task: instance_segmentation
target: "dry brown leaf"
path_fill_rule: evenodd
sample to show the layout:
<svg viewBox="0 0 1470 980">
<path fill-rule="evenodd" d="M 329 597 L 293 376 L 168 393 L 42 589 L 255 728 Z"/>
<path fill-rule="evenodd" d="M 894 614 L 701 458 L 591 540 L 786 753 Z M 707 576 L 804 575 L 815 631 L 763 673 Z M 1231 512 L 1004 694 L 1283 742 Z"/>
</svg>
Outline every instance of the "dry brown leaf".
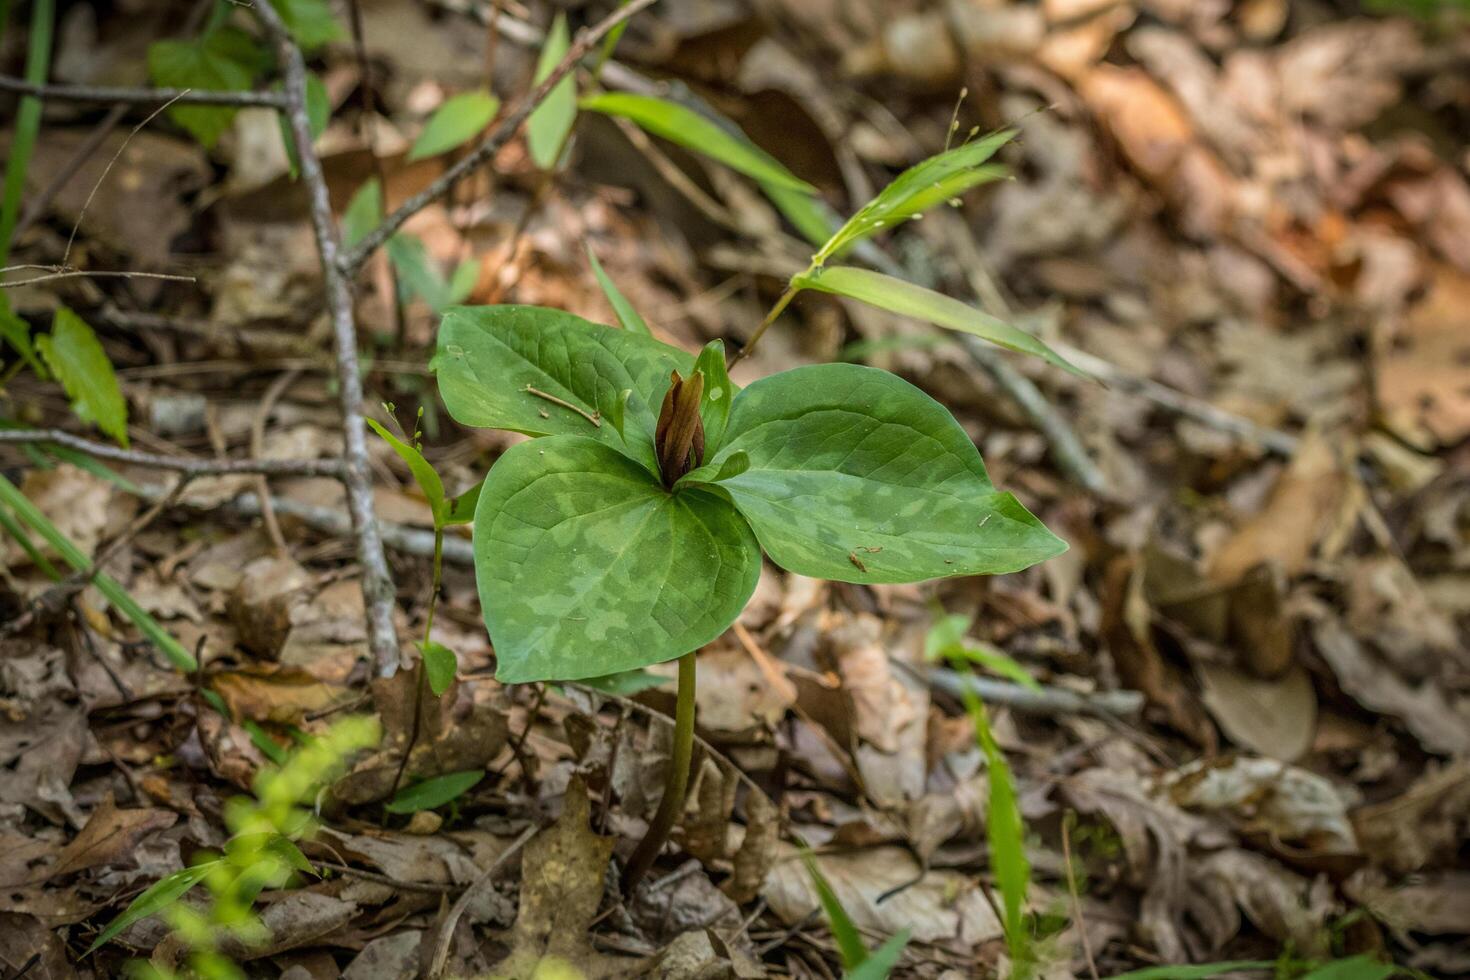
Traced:
<svg viewBox="0 0 1470 980">
<path fill-rule="evenodd" d="M 1330 887 L 1323 881 L 1318 888 L 1308 879 L 1287 870 L 1278 863 L 1258 854 L 1240 849 L 1227 849 L 1204 857 L 1192 865 L 1190 875 L 1196 892 L 1208 893 L 1217 890 L 1229 896 L 1255 926 L 1266 935 L 1311 957 L 1327 955 L 1330 945 L 1329 920 L 1339 911 L 1332 899 Z"/>
<path fill-rule="evenodd" d="M 1465 310 L 1470 308 L 1470 277 L 1445 265 L 1434 268 L 1430 288 L 1423 298 L 1407 311 L 1396 331 L 1378 339 L 1374 356 L 1376 367 L 1376 397 L 1388 425 L 1403 438 L 1423 448 L 1454 443 L 1470 434 L 1470 339 L 1465 328 Z"/>
<path fill-rule="evenodd" d="M 65 847 L 47 873 L 48 877 L 55 877 L 113 863 L 132 863 L 134 851 L 142 840 L 153 832 L 171 827 L 177 820 L 176 813 L 161 809 L 118 809 L 109 795 L 92 813 L 80 834 Z"/>
<path fill-rule="evenodd" d="M 1314 856 L 1356 855 L 1359 851 L 1357 837 L 1346 812 L 1353 799 L 1333 783 L 1306 770 L 1273 760 L 1240 756 L 1219 762 L 1190 764 L 1170 775 L 1165 783 L 1174 802 L 1187 809 L 1228 814 L 1244 833 L 1264 836 L 1273 843 L 1290 845 Z"/>
<path fill-rule="evenodd" d="M 1345 890 L 1356 901 L 1361 903 L 1374 917 L 1399 934 L 1470 935 L 1470 873 L 1451 871 L 1416 879 L 1408 883 L 1390 885 L 1370 872 L 1361 872 L 1345 883 Z"/>
<path fill-rule="evenodd" d="M 1261 755 L 1287 762 L 1297 759 L 1310 748 L 1316 731 L 1317 697 L 1309 676 L 1302 666 L 1293 664 L 1286 673 L 1273 679 L 1265 680 L 1227 666 L 1202 662 L 1194 665 L 1201 685 L 1201 700 L 1229 739 L 1237 745 Z"/>
<path fill-rule="evenodd" d="M 233 717 L 277 724 L 299 724 L 307 714 L 330 708 L 352 696 L 346 688 L 323 683 L 302 669 L 289 667 L 259 667 L 217 672 L 209 676 L 209 686 L 223 698 L 231 710 Z"/>
<path fill-rule="evenodd" d="M 1397 873 L 1415 871 L 1451 854 L 1470 837 L 1470 766 L 1470 760 L 1460 760 L 1422 776 L 1401 795 L 1393 799 L 1356 809 L 1351 816 L 1365 853 L 1377 864 Z"/>
</svg>

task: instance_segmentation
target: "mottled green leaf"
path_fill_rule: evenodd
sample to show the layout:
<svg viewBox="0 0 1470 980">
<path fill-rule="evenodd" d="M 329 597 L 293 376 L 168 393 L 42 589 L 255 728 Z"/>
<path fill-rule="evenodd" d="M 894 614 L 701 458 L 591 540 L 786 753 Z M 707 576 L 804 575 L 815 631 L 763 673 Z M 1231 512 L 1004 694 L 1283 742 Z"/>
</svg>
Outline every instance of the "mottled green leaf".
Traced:
<svg viewBox="0 0 1470 980">
<path fill-rule="evenodd" d="M 457 658 L 453 650 L 442 644 L 434 641 L 427 641 L 419 644 L 430 688 L 435 696 L 441 696 L 448 690 L 455 678 L 458 666 Z"/>
<path fill-rule="evenodd" d="M 365 419 L 366 423 L 389 444 L 408 467 L 415 481 L 424 494 L 430 507 L 435 525 L 441 528 L 445 525 L 449 514 L 449 505 L 439 474 L 416 447 L 400 440 L 374 419 Z"/>
<path fill-rule="evenodd" d="M 163 911 L 181 898 L 215 868 L 221 862 L 213 861 L 186 868 L 167 876 L 148 888 L 141 894 L 99 934 L 85 953 L 90 954 L 114 938 L 134 923 Z"/>
<path fill-rule="evenodd" d="M 147 59 L 150 79 L 159 86 L 214 91 L 248 90 L 268 61 L 263 51 L 249 35 L 230 27 L 220 27 L 193 41 L 162 40 L 148 46 Z M 231 107 L 176 105 L 168 110 L 169 116 L 207 148 L 211 148 L 231 125 L 237 109 Z"/>
<path fill-rule="evenodd" d="M 756 586 L 761 554 L 749 527 L 726 501 L 700 489 L 667 492 L 646 469 L 602 443 L 580 436 L 558 436 L 515 445 L 498 460 L 485 481 L 475 522 L 474 549 L 481 604 L 497 658 L 497 678 L 508 683 L 601 676 L 677 658 L 717 638 L 741 610 Z"/>
<path fill-rule="evenodd" d="M 667 685 L 671 682 L 671 678 L 640 668 L 597 677 L 583 678 L 579 683 L 584 686 L 607 693 L 626 697 L 630 697 L 643 691 Z"/>
<path fill-rule="evenodd" d="M 1005 348 L 1034 355 L 1075 374 L 1086 376 L 1036 337 L 958 300 L 906 281 L 869 270 L 846 266 L 813 269 L 792 279 L 793 285 L 848 297 L 891 312 L 923 320 L 944 328 L 968 333 Z"/>
<path fill-rule="evenodd" d="M 499 107 L 499 99 L 488 90 L 482 89 L 458 94 L 445 101 L 431 116 L 409 152 L 408 160 L 413 161 L 436 155 L 458 147 L 470 141 L 490 123 Z"/>
<path fill-rule="evenodd" d="M 389 813 L 412 813 L 423 810 L 433 809 L 451 802 L 467 792 L 482 780 L 485 774 L 484 770 L 479 769 L 452 773 L 418 782 L 399 791 L 385 807 Z"/>
<path fill-rule="evenodd" d="M 651 330 L 638 312 L 624 296 L 606 273 L 590 245 L 587 245 L 587 253 L 592 269 L 622 328 L 631 332 L 651 336 Z"/>
<path fill-rule="evenodd" d="M 850 582 L 895 583 L 958 575 L 1013 572 L 1059 554 L 1066 547 L 1009 494 L 996 492 L 973 443 L 947 410 L 917 388 L 888 372 L 849 363 L 800 367 L 755 382 L 736 396 L 724 444 L 712 462 L 717 465 L 738 451 L 749 455 L 749 469 L 718 484 L 751 523 L 764 549 L 777 564 L 798 574 Z"/>
<path fill-rule="evenodd" d="M 92 423 L 124 447 L 128 446 L 127 407 L 111 363 L 92 329 L 70 309 L 59 306 L 54 315 L 51 334 L 37 337 L 36 346 L 52 372 L 70 397 L 74 411 L 82 421 Z"/>
<path fill-rule="evenodd" d="M 546 99 L 536 109 L 527 120 L 527 137 L 532 160 L 541 170 L 549 170 L 554 167 L 575 121 L 577 110 L 576 88 L 574 73 L 570 73 L 555 85 Z M 537 85 L 547 78 L 568 52 L 571 41 L 565 14 L 558 13 L 546 38 L 540 54 L 534 78 Z"/>
<path fill-rule="evenodd" d="M 587 96 L 580 102 L 583 109 L 626 118 L 651 133 L 711 158 L 762 183 L 808 194 L 815 193 L 815 188 L 791 174 L 782 164 L 738 132 L 733 133 L 707 117 L 679 103 L 657 97 L 623 92 L 606 92 Z"/>
<path fill-rule="evenodd" d="M 972 187 L 1006 176 L 1006 168 L 998 166 L 984 166 L 985 162 L 1016 135 L 1015 130 L 1002 130 L 931 157 L 903 172 L 846 222 L 821 248 L 815 258 L 817 265 L 859 241 L 949 200 Z"/>
<path fill-rule="evenodd" d="M 377 178 L 373 177 L 364 182 L 354 194 L 342 216 L 341 223 L 341 232 L 344 247 L 350 248 L 356 244 L 383 221 L 384 210 L 381 186 Z"/>
<path fill-rule="evenodd" d="M 688 375 L 695 360 L 684 352 L 644 336 L 591 323 L 556 309 L 508 305 L 450 309 L 442 320 L 435 363 L 442 398 L 450 413 L 460 424 L 512 430 L 535 436 L 561 434 L 583 435 L 611 445 L 656 471 L 652 442 L 656 419 L 654 413 L 668 387 L 673 369 Z M 631 391 L 621 435 L 611 420 L 625 391 Z"/>
</svg>

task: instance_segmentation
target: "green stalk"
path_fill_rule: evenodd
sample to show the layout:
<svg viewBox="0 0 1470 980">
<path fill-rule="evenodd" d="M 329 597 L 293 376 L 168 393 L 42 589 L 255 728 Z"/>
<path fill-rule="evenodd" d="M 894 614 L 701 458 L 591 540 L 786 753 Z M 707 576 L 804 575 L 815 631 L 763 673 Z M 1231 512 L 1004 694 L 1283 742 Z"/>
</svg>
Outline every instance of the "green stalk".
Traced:
<svg viewBox="0 0 1470 980">
<path fill-rule="evenodd" d="M 421 651 L 419 663 L 416 668 L 418 674 L 415 685 L 415 699 L 409 738 L 398 766 L 393 783 L 387 798 L 392 801 L 399 790 L 408 760 L 420 734 L 422 709 L 427 692 L 427 671 Z M 432 566 L 431 594 L 427 612 L 423 642 L 425 646 L 429 643 L 442 579 L 442 561 L 443 525 L 436 518 Z"/>
<path fill-rule="evenodd" d="M 731 367 L 752 352 L 764 334 L 786 308 L 799 291 L 799 286 L 789 284 L 752 336 L 749 342 L 727 360 Z"/>
<path fill-rule="evenodd" d="M 622 885 L 624 894 L 630 894 L 654 862 L 684 807 L 691 767 L 695 723 L 696 653 L 690 652 L 679 659 L 677 700 L 672 750 L 664 793 L 648 831 L 631 856 L 623 874 Z"/>
<path fill-rule="evenodd" d="M 41 99 L 33 96 L 26 96 L 21 99 L 17 115 L 10 157 L 6 167 L 3 204 L 0 208 L 0 266 L 4 266 L 9 258 L 12 234 L 16 224 L 28 166 L 40 126 L 42 107 Z M 32 84 L 44 84 L 49 72 L 54 16 L 54 0 L 34 0 L 27 51 L 25 78 Z"/>
</svg>

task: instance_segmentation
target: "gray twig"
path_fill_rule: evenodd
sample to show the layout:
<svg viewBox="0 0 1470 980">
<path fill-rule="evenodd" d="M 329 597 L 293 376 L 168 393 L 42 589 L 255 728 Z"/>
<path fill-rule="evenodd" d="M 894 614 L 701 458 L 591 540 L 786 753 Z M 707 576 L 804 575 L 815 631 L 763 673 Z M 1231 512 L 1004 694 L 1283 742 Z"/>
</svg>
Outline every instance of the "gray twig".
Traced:
<svg viewBox="0 0 1470 980">
<path fill-rule="evenodd" d="M 1145 703 L 1142 692 L 1130 690 L 1103 691 L 1085 694 L 1058 687 L 1031 688 L 1019 684 L 937 668 L 919 675 L 935 688 L 959 697 L 967 688 L 988 703 L 1004 705 L 1021 712 L 1052 715 L 1061 714 L 1079 714 L 1117 716 L 1135 715 Z"/>
<path fill-rule="evenodd" d="M 196 283 L 196 278 L 192 276 L 147 272 L 114 270 L 98 271 L 76 270 L 58 270 L 25 279 L 0 281 L 0 289 L 17 288 L 52 281 L 77 278 L 137 278 Z M 0 274 L 25 268 L 27 266 L 13 266 L 0 270 Z"/>
<path fill-rule="evenodd" d="M 349 276 L 339 257 L 339 245 L 324 174 L 313 143 L 306 96 L 306 69 L 304 59 L 272 3 L 255 3 L 252 9 L 275 44 L 285 77 L 286 113 L 297 150 L 302 179 L 310 195 L 310 215 L 323 268 L 325 293 L 336 345 L 337 371 L 345 444 L 342 476 L 357 539 L 369 643 L 379 676 L 393 676 L 402 662 L 393 620 L 395 589 L 387 564 L 374 505 L 362 407 L 363 395 Z"/>
<path fill-rule="evenodd" d="M 286 95 L 276 92 L 238 91 L 220 91 L 167 88 L 135 88 L 55 84 L 35 84 L 10 76 L 0 75 L 0 91 L 39 97 L 45 100 L 142 104 L 175 102 L 183 104 L 209 105 L 239 107 L 268 107 L 281 109 L 287 106 Z"/>
<path fill-rule="evenodd" d="M 0 443 L 17 444 L 53 444 L 82 452 L 97 458 L 176 472 L 192 477 L 216 475 L 255 474 L 278 476 L 313 476 L 340 477 L 344 469 L 340 459 L 259 459 L 215 460 L 144 453 L 90 440 L 59 429 L 0 429 Z"/>
<path fill-rule="evenodd" d="M 617 26 L 658 0 L 631 0 L 595 25 L 580 31 L 564 57 L 539 85 L 505 116 L 475 148 L 426 188 L 409 199 L 338 259 L 341 271 L 349 275 L 355 273 L 362 263 L 412 216 L 449 191 L 457 182 L 492 158 L 514 135 L 563 78 L 573 71 L 579 62 L 591 52 L 601 39 Z"/>
</svg>

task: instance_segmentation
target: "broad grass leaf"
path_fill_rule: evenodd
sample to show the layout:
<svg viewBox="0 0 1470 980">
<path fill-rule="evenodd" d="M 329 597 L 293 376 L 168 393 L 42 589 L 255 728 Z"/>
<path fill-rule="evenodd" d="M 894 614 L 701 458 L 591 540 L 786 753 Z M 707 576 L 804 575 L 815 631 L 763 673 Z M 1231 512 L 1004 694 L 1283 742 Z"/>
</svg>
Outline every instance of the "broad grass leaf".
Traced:
<svg viewBox="0 0 1470 980">
<path fill-rule="evenodd" d="M 587 245 L 587 253 L 592 269 L 622 328 L 631 332 L 651 336 L 651 330 L 632 304 L 628 301 L 606 273 L 590 245 Z"/>
<path fill-rule="evenodd" d="M 486 127 L 494 117 L 500 105 L 499 99 L 487 90 L 482 89 L 458 94 L 445 101 L 431 116 L 409 152 L 408 161 L 415 161 L 443 153 L 467 143 Z"/>
<path fill-rule="evenodd" d="M 750 522 L 768 555 L 783 568 L 806 576 L 861 583 L 902 583 L 949 576 L 1014 572 L 1061 553 L 1067 547 L 1010 495 L 994 490 L 975 445 L 946 409 L 917 388 L 888 372 L 849 363 L 800 367 L 756 381 L 736 396 L 723 445 L 709 465 L 719 466 L 740 451 L 749 457 L 749 469 L 718 484 Z"/>
<path fill-rule="evenodd" d="M 1275 967 L 1275 961 L 1267 960 L 1227 961 L 1213 963 L 1189 965 L 1165 965 L 1149 967 L 1114 975 L 1113 980 L 1205 980 L 1246 970 L 1269 971 Z"/>
<path fill-rule="evenodd" d="M 860 964 L 846 973 L 847 980 L 887 980 L 902 954 L 910 938 L 909 930 L 904 930 L 894 935 L 875 950 Z"/>
<path fill-rule="evenodd" d="M 657 97 L 623 92 L 609 92 L 587 96 L 580 102 L 583 109 L 628 119 L 646 131 L 713 159 L 764 184 L 813 195 L 816 189 L 795 176 L 773 157 L 758 147 L 742 134 L 731 132 L 705 116 L 679 103 Z"/>
<path fill-rule="evenodd" d="M 570 73 L 555 85 L 547 97 L 530 116 L 527 122 L 527 139 L 532 160 L 541 170 L 550 170 L 555 166 L 576 118 L 577 108 L 575 73 Z M 536 86 L 547 78 L 567 53 L 571 40 L 565 14 L 558 13 L 542 47 L 534 77 Z"/>
<path fill-rule="evenodd" d="M 436 527 L 441 528 L 447 523 L 450 507 L 439 474 L 416 447 L 402 441 L 373 419 L 365 419 L 367 425 L 386 442 L 407 465 L 415 481 L 427 499 Z"/>
<path fill-rule="evenodd" d="M 961 301 L 910 282 L 870 270 L 846 266 L 812 270 L 791 280 L 799 288 L 817 290 L 851 298 L 888 311 L 926 321 L 944 328 L 968 333 L 1007 349 L 1034 355 L 1079 376 L 1087 376 L 1034 336 Z"/>
<path fill-rule="evenodd" d="M 268 62 L 264 52 L 248 34 L 230 27 L 220 27 L 193 41 L 165 40 L 150 44 L 146 53 L 150 80 L 158 86 L 213 91 L 248 90 Z M 213 148 L 222 134 L 229 128 L 238 110 L 232 107 L 177 105 L 168 110 L 169 117 L 207 148 Z"/>
<path fill-rule="evenodd" d="M 460 307 L 447 311 L 441 324 L 435 364 L 441 396 L 452 417 L 463 425 L 505 429 L 536 436 L 563 434 L 586 436 L 609 445 L 657 471 L 652 445 L 656 419 L 650 406 L 658 406 L 669 385 L 671 370 L 688 376 L 695 360 L 686 353 L 648 337 L 595 324 L 561 311 L 533 306 Z M 619 411 L 624 411 L 622 433 L 611 421 Z M 625 407 L 621 401 L 624 391 L 632 392 Z"/>
<path fill-rule="evenodd" d="M 128 446 L 127 407 L 112 365 L 94 332 L 77 314 L 65 307 L 58 307 L 54 315 L 52 333 L 36 337 L 36 346 L 52 372 L 70 397 L 74 411 L 82 421 L 92 423 L 124 447 Z"/>
<path fill-rule="evenodd" d="M 819 266 L 828 258 L 841 253 L 853 244 L 951 199 L 972 187 L 1006 176 L 1005 167 L 984 164 L 990 157 L 1017 134 L 1015 130 L 1002 130 L 931 157 L 903 172 L 854 215 L 822 245 L 814 260 Z"/>
<path fill-rule="evenodd" d="M 397 814 L 412 813 L 436 808 L 451 802 L 470 790 L 485 777 L 483 768 L 452 773 L 424 780 L 401 789 L 385 807 L 386 811 Z"/>
<path fill-rule="evenodd" d="M 442 644 L 434 641 L 427 641 L 419 644 L 430 689 L 436 697 L 441 696 L 448 690 L 455 678 L 458 666 L 457 658 L 453 650 Z"/>
<path fill-rule="evenodd" d="M 141 894 L 98 935 L 84 955 L 94 952 L 135 923 L 158 913 L 175 903 L 213 870 L 221 862 L 213 861 L 186 868 L 167 876 L 148 888 Z"/>
<path fill-rule="evenodd" d="M 754 592 L 761 564 L 759 547 L 749 527 L 728 502 L 698 488 L 668 493 L 650 472 L 607 445 L 583 436 L 557 436 L 515 445 L 496 462 L 486 479 L 475 521 L 474 550 L 481 605 L 497 657 L 497 678 L 506 683 L 598 677 L 674 659 L 718 638 Z"/>
</svg>

